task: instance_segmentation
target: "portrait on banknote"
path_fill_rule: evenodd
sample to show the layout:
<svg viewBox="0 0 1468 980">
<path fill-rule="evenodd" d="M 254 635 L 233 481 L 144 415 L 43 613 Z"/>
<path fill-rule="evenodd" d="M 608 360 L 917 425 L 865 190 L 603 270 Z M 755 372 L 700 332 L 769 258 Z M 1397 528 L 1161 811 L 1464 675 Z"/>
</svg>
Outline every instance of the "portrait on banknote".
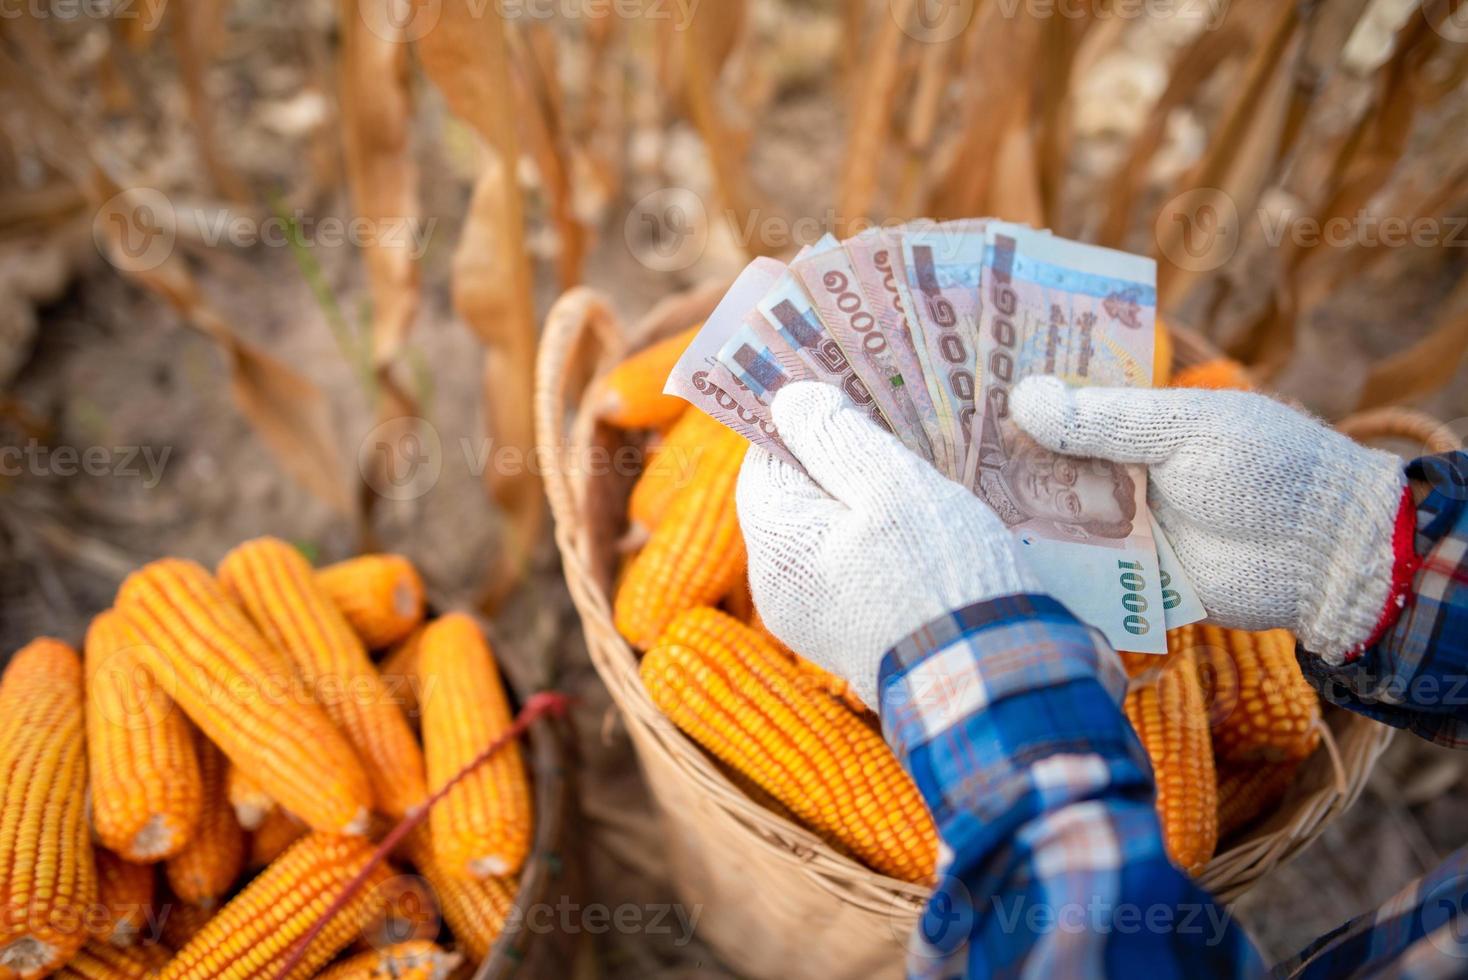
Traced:
<svg viewBox="0 0 1468 980">
<path fill-rule="evenodd" d="M 1064 537 L 1103 545 L 1111 541 L 1118 547 L 1133 533 L 1137 512 L 1137 483 L 1126 467 L 1103 460 L 1076 458 L 1057 454 L 1039 445 L 1010 420 L 991 413 L 984 418 L 977 463 L 979 492 L 1008 526 L 1053 531 Z"/>
</svg>

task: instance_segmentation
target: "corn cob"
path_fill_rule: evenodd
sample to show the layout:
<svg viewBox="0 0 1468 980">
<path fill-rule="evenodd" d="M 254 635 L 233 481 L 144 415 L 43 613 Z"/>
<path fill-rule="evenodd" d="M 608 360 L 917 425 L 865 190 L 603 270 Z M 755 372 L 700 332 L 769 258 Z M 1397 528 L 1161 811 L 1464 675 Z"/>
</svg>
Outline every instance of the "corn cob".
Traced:
<svg viewBox="0 0 1468 980">
<path fill-rule="evenodd" d="M 396 944 L 419 940 L 432 940 L 437 936 L 440 926 L 439 909 L 425 879 L 419 875 L 397 875 L 380 889 L 384 907 L 379 918 L 364 928 L 357 944 L 364 948 L 383 949 Z"/>
<path fill-rule="evenodd" d="M 689 485 L 679 492 L 643 550 L 633 559 L 617 591 L 614 610 L 617 629 L 631 644 L 645 649 L 653 645 L 669 622 L 686 610 L 716 603 L 744 576 L 746 555 L 735 508 L 734 488 L 748 442 L 725 428 L 722 435 L 710 441 Z"/>
<path fill-rule="evenodd" d="M 88 630 L 85 647 L 87 686 L 87 738 L 93 825 L 100 841 L 126 859 L 139 862 L 157 861 L 179 852 L 200 816 L 201 786 L 191 727 L 180 709 L 144 667 L 140 651 L 145 642 L 128 618 L 109 609 L 96 616 Z"/>
<path fill-rule="evenodd" d="M 1154 346 L 1153 388 L 1167 387 L 1171 381 L 1174 352 L 1174 346 L 1171 333 L 1160 316 L 1155 319 Z"/>
<path fill-rule="evenodd" d="M 1156 804 L 1167 851 L 1175 865 L 1197 876 L 1214 854 L 1218 836 L 1217 789 L 1207 715 L 1194 656 L 1175 656 L 1154 678 L 1132 686 L 1125 698 L 1124 709 L 1151 761 L 1157 786 Z"/>
<path fill-rule="evenodd" d="M 157 971 L 168 959 L 168 951 L 158 945 L 137 945 L 124 950 L 95 939 L 87 942 L 69 962 L 54 977 L 70 980 L 146 980 L 155 976 Z"/>
<path fill-rule="evenodd" d="M 1186 645 L 1197 652 L 1201 671 L 1214 675 L 1219 691 L 1215 698 L 1212 729 L 1214 750 L 1219 759 L 1234 762 L 1267 761 L 1273 762 L 1298 761 L 1311 755 L 1319 743 L 1319 700 L 1301 673 L 1295 655 L 1295 639 L 1285 630 L 1249 632 L 1199 624 L 1177 630 Z"/>
<path fill-rule="evenodd" d="M 719 611 L 700 607 L 677 618 L 641 663 L 641 676 L 654 702 L 682 729 L 723 762 L 744 772 L 813 830 L 882 873 L 910 881 L 926 881 L 934 872 L 938 844 L 933 822 L 913 782 L 882 739 L 846 707 L 823 693 L 812 692 L 797 666 L 755 631 Z"/>
<path fill-rule="evenodd" d="M 597 399 L 597 416 L 609 424 L 624 428 L 662 428 L 677 421 L 688 405 L 681 399 L 662 393 L 668 376 L 700 328 L 700 324 L 653 344 L 630 356 L 610 371 L 600 384 Z"/>
<path fill-rule="evenodd" d="M 226 781 L 228 799 L 240 826 L 247 830 L 255 830 L 262 824 L 268 815 L 277 809 L 269 794 L 242 769 L 232 763 L 228 765 Z"/>
<path fill-rule="evenodd" d="M 477 880 L 468 880 L 450 870 L 435 856 L 430 834 L 421 826 L 407 837 L 403 845 L 410 861 L 432 888 L 434 898 L 458 945 L 476 961 L 485 958 L 500 935 L 512 910 L 519 883 L 516 877 L 493 877 Z"/>
<path fill-rule="evenodd" d="M 296 843 L 224 906 L 162 970 L 159 980 L 236 980 L 277 975 L 294 946 L 318 920 L 346 885 L 367 866 L 373 850 L 364 839 L 316 832 Z M 309 947 L 300 965 L 289 974 L 293 978 L 307 978 L 336 955 L 380 910 L 380 887 L 393 876 L 389 866 L 380 863 Z"/>
<path fill-rule="evenodd" d="M 425 801 L 427 794 L 422 753 L 404 715 L 392 699 L 359 637 L 325 594 L 314 586 L 310 565 L 297 549 L 278 539 L 266 537 L 240 544 L 227 555 L 219 567 L 220 584 L 245 610 L 270 643 L 287 654 L 330 719 L 343 732 L 367 771 L 377 809 L 398 818 Z"/>
<path fill-rule="evenodd" d="M 390 700 L 397 705 L 411 724 L 419 724 L 421 711 L 421 696 L 418 663 L 422 633 L 424 628 L 420 626 L 392 647 L 377 667 Z"/>
<path fill-rule="evenodd" d="M 1172 377 L 1172 386 L 1186 388 L 1251 390 L 1255 385 L 1243 365 L 1231 359 L 1221 357 L 1181 369 Z"/>
<path fill-rule="evenodd" d="M 89 915 L 88 927 L 92 936 L 119 947 L 131 946 L 147 928 L 155 889 L 155 872 L 152 865 L 130 862 L 105 849 L 97 848 L 94 852 L 97 867 L 98 889 L 96 911 Z"/>
<path fill-rule="evenodd" d="M 246 844 L 245 834 L 228 799 L 226 780 L 227 762 L 217 748 L 201 739 L 196 744 L 203 784 L 203 808 L 198 822 L 185 847 L 165 863 L 166 878 L 174 894 L 183 901 L 208 908 L 216 907 L 233 886 L 243 869 Z"/>
<path fill-rule="evenodd" d="M 309 827 L 278 807 L 270 811 L 260 825 L 250 836 L 250 847 L 249 868 L 256 869 L 263 868 L 272 862 L 291 845 L 309 832 Z"/>
<path fill-rule="evenodd" d="M 421 643 L 419 670 L 424 683 L 423 732 L 430 784 L 437 792 L 512 724 L 511 712 L 491 652 L 475 622 L 461 613 L 441 617 L 426 628 Z M 518 873 L 529 849 L 532 821 L 531 795 L 519 745 L 513 741 L 459 782 L 432 810 L 429 817 L 434 850 L 443 863 L 458 874 L 477 878 Z"/>
<path fill-rule="evenodd" d="M 71 957 L 86 939 L 85 914 L 96 899 L 96 871 L 86 820 L 86 772 L 82 663 L 76 652 L 56 639 L 39 638 L 15 653 L 0 682 L 0 844 L 0 971 L 8 970 L 25 979 L 53 971 Z"/>
<path fill-rule="evenodd" d="M 673 501 L 689 483 L 710 446 L 716 446 L 734 434 L 700 409 L 691 409 L 681 416 L 656 451 L 648 456 L 644 469 L 632 488 L 628 502 L 628 517 L 633 530 L 629 536 L 636 540 L 642 540 L 656 528 Z"/>
<path fill-rule="evenodd" d="M 1218 773 L 1218 818 L 1220 839 L 1226 839 L 1276 807 L 1294 782 L 1300 767 L 1299 762 L 1248 765 L 1220 763 Z"/>
<path fill-rule="evenodd" d="M 174 950 L 182 950 L 214 916 L 218 910 L 204 908 L 183 902 L 173 896 L 157 905 L 159 929 L 163 945 Z"/>
<path fill-rule="evenodd" d="M 316 980 L 446 980 L 462 961 L 462 956 L 447 952 L 429 940 L 416 940 L 362 952 L 328 968 L 317 976 Z"/>
<path fill-rule="evenodd" d="M 407 558 L 393 554 L 368 554 L 333 564 L 314 572 L 316 585 L 331 599 L 369 649 L 382 649 L 400 641 L 422 622 L 425 609 L 425 595 L 423 583 L 415 567 Z"/>
<path fill-rule="evenodd" d="M 867 719 L 873 715 L 873 710 L 862 702 L 849 682 L 795 653 L 769 631 L 758 617 L 757 611 L 752 611 L 752 628 L 777 650 L 789 659 L 801 675 L 801 681 L 809 690 L 823 692 L 842 701 L 848 708 Z"/>
<path fill-rule="evenodd" d="M 227 597 L 206 570 L 195 563 L 176 559 L 156 561 L 131 574 L 120 588 L 117 608 L 137 626 L 146 643 L 139 651 L 144 663 L 206 736 L 258 782 L 280 804 L 317 829 L 353 834 L 364 829 L 372 792 L 365 773 L 352 748 L 319 707 L 300 695 L 298 679 L 286 656 L 271 645 Z"/>
</svg>

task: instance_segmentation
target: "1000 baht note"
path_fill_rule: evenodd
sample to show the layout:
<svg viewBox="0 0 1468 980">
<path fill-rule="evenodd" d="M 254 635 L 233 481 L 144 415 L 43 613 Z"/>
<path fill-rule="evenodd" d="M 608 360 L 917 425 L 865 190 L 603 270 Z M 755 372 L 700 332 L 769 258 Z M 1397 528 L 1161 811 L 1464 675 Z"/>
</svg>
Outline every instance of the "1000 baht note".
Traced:
<svg viewBox="0 0 1468 980">
<path fill-rule="evenodd" d="M 987 227 L 988 248 L 982 266 L 982 312 L 977 354 L 981 384 L 966 481 L 1018 537 L 1027 563 L 1047 590 L 1083 619 L 1101 629 L 1118 650 L 1164 653 L 1167 627 L 1157 548 L 1146 498 L 1146 472 L 1143 467 L 1060 455 L 1040 446 L 1012 421 L 1009 401 L 1012 387 L 1028 375 L 1055 375 L 1074 385 L 1150 386 L 1153 359 L 1156 265 L 1149 259 L 1040 234 L 1024 227 L 996 222 Z"/>
<path fill-rule="evenodd" d="M 894 433 L 914 453 L 931 462 L 934 456 L 921 416 L 912 396 L 913 382 L 922 385 L 920 373 L 911 367 L 906 374 L 899 362 L 898 345 L 881 330 L 877 312 L 871 307 L 847 252 L 838 247 L 815 252 L 793 263 L 791 269 L 804 285 L 823 324 L 841 348 L 852 368 L 868 389 L 885 417 L 891 421 Z"/>
<path fill-rule="evenodd" d="M 783 444 L 765 406 L 718 361 L 717 355 L 727 340 L 739 327 L 745 314 L 785 272 L 784 263 L 764 257 L 755 260 L 746 267 L 706 321 L 670 374 L 663 392 L 681 398 L 773 454 L 795 465 L 799 465 Z"/>
<path fill-rule="evenodd" d="M 939 227 L 903 231 L 899 236 L 908 291 L 914 305 L 909 320 L 922 336 L 918 349 L 925 373 L 935 387 L 956 452 L 951 462 L 955 474 L 962 473 L 968 456 L 975 410 L 976 380 L 975 375 L 979 309 L 979 280 L 986 236 L 978 226 Z"/>
<path fill-rule="evenodd" d="M 934 381 L 927 376 L 917 350 L 921 338 L 906 313 L 911 307 L 901 257 L 901 244 L 894 232 L 871 229 L 841 243 L 878 319 L 878 329 L 889 342 L 895 359 L 904 378 L 913 380 L 907 387 L 932 452 L 932 462 L 941 471 L 951 475 L 957 453 L 950 426 L 940 411 L 943 401 Z"/>
</svg>

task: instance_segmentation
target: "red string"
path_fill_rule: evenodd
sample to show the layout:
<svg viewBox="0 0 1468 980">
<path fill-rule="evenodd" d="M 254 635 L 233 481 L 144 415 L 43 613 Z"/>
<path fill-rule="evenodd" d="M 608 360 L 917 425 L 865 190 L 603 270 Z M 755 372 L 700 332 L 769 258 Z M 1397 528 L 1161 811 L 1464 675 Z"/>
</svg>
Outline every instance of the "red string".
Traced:
<svg viewBox="0 0 1468 980">
<path fill-rule="evenodd" d="M 281 968 L 275 975 L 276 980 L 286 980 L 304 958 L 310 946 L 320 935 L 331 920 L 341 912 L 366 881 L 373 870 L 385 860 L 402 840 L 426 819 L 429 811 L 472 771 L 495 755 L 503 746 L 523 735 L 530 725 L 543 716 L 561 717 L 568 708 L 570 700 L 566 695 L 553 691 L 541 691 L 530 696 L 510 726 L 421 805 L 413 809 L 383 837 L 359 872 L 350 880 L 306 933 L 292 945 Z"/>
</svg>

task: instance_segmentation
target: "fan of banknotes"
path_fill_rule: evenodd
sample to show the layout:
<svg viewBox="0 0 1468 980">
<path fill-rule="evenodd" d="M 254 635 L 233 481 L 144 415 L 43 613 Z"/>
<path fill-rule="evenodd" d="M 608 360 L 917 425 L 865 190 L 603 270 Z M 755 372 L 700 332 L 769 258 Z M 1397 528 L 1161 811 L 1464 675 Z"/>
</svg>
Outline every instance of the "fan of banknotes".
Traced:
<svg viewBox="0 0 1468 980">
<path fill-rule="evenodd" d="M 874 228 L 841 242 L 829 235 L 801 251 L 790 264 L 760 257 L 743 270 L 670 375 L 665 391 L 685 399 L 766 450 L 798 466 L 771 420 L 769 405 L 781 386 L 804 379 L 833 384 L 911 450 L 986 501 L 1017 537 L 1030 565 L 1048 591 L 1124 651 L 1163 653 L 1166 629 L 1203 619 L 1205 612 L 1147 506 L 1145 467 L 1061 456 L 1036 445 L 1009 417 L 1009 389 L 1029 375 L 1055 375 L 1074 385 L 1151 386 L 1155 313 L 1155 262 L 999 220 L 970 219 Z"/>
</svg>

